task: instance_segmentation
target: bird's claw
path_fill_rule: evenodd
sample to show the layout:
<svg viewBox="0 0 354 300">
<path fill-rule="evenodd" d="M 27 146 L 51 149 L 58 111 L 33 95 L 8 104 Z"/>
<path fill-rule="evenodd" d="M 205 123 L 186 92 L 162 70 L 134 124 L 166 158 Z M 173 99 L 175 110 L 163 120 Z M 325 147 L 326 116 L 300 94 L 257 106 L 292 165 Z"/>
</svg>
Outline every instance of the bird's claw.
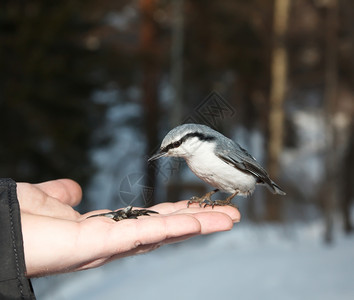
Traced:
<svg viewBox="0 0 354 300">
<path fill-rule="evenodd" d="M 207 207 L 205 206 L 210 205 L 213 207 L 214 207 L 213 201 L 209 198 L 203 197 L 198 197 L 194 196 L 190 198 L 190 199 L 187 203 L 187 209 L 191 203 L 199 203 L 199 208 L 200 206 L 201 208 L 203 203 L 204 205 L 203 207 Z"/>
<path fill-rule="evenodd" d="M 115 221 L 120 221 L 126 219 L 137 219 L 138 216 L 144 216 L 142 215 L 150 216 L 150 214 L 158 214 L 158 212 L 152 210 L 144 209 L 135 209 L 133 210 L 132 206 L 126 206 L 128 207 L 114 211 L 111 212 L 98 214 L 89 216 L 88 218 L 102 216 L 110 218 L 114 220 Z"/>
<path fill-rule="evenodd" d="M 187 203 L 187 209 L 191 203 L 199 203 L 199 206 L 204 208 L 209 205 L 210 206 L 213 208 L 215 207 L 213 206 L 230 206 L 234 207 L 238 209 L 239 208 L 235 205 L 229 200 L 214 200 L 214 201 L 209 198 L 205 197 L 195 197 L 195 196 L 191 198 L 190 199 Z"/>
<path fill-rule="evenodd" d="M 235 205 L 229 200 L 215 200 L 214 202 L 213 200 L 212 209 L 215 205 L 220 206 L 231 206 L 237 209 L 239 208 Z M 205 207 L 207 204 L 204 206 Z"/>
<path fill-rule="evenodd" d="M 202 197 L 198 197 L 194 196 L 189 199 L 191 200 L 188 200 L 187 204 L 187 208 L 188 208 L 190 204 L 195 203 L 199 203 L 200 208 L 201 207 L 203 199 Z"/>
<path fill-rule="evenodd" d="M 199 205 L 201 208 L 203 203 L 204 205 L 204 209 L 207 205 L 211 205 L 212 207 L 213 208 L 215 204 L 214 203 L 211 199 L 211 196 L 220 190 L 218 189 L 214 189 L 214 190 L 205 194 L 204 196 L 200 197 L 193 196 L 187 203 L 187 209 L 191 203 L 199 203 Z"/>
<path fill-rule="evenodd" d="M 210 205 L 213 209 L 214 207 L 215 203 L 216 202 L 211 200 L 211 199 L 202 199 L 204 200 L 200 203 L 200 207 L 202 203 L 204 204 L 203 208 L 204 208 L 208 205 Z"/>
</svg>

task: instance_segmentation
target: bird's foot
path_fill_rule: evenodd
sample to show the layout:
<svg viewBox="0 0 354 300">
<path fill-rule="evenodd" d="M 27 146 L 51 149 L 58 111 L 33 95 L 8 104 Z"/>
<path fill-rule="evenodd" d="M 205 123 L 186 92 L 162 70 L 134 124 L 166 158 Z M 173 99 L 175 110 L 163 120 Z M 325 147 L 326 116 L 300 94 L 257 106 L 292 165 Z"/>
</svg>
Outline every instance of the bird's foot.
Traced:
<svg viewBox="0 0 354 300">
<path fill-rule="evenodd" d="M 214 206 L 213 202 L 214 203 L 211 199 L 211 196 L 215 193 L 219 191 L 220 190 L 216 189 L 210 192 L 201 197 L 197 197 L 195 196 L 190 199 L 187 203 L 187 209 L 191 203 L 199 203 L 199 205 L 201 208 L 203 203 L 204 204 L 203 208 L 204 207 L 208 205 L 211 205 L 213 208 Z"/>
<path fill-rule="evenodd" d="M 199 202 L 200 206 L 204 203 L 204 206 L 202 207 L 206 207 L 208 205 L 210 205 L 213 209 L 215 205 L 220 206 L 231 206 L 236 208 L 237 209 L 239 208 L 230 201 L 240 192 L 238 190 L 224 200 L 218 200 L 212 201 L 210 198 L 211 195 L 217 191 L 218 190 L 215 190 L 211 192 L 206 194 L 205 196 L 200 198 L 194 197 L 193 198 L 187 202 L 189 203 L 190 201 L 195 202 Z M 197 200 L 194 200 L 192 199 L 194 198 Z"/>
<path fill-rule="evenodd" d="M 239 208 L 231 202 L 232 201 L 227 199 L 225 200 L 216 200 L 212 201 L 212 205 L 211 203 L 212 208 L 214 208 L 214 206 L 231 206 L 236 208 L 237 209 Z M 204 207 L 211 204 L 208 203 L 204 205 Z"/>
<path fill-rule="evenodd" d="M 195 196 L 191 198 L 190 199 L 187 203 L 187 209 L 191 203 L 199 203 L 199 205 L 201 208 L 203 203 L 205 208 L 206 205 L 210 205 L 214 206 L 213 203 L 213 201 L 209 198 L 211 197 L 197 197 Z"/>
<path fill-rule="evenodd" d="M 89 216 L 88 218 L 95 217 L 103 216 L 106 217 L 113 219 L 114 221 L 118 221 L 126 219 L 137 219 L 138 216 L 144 216 L 142 215 L 150 216 L 150 214 L 158 214 L 158 212 L 152 210 L 142 209 L 135 209 L 133 210 L 132 206 L 128 206 L 124 208 L 114 211 L 111 212 L 98 214 Z"/>
</svg>

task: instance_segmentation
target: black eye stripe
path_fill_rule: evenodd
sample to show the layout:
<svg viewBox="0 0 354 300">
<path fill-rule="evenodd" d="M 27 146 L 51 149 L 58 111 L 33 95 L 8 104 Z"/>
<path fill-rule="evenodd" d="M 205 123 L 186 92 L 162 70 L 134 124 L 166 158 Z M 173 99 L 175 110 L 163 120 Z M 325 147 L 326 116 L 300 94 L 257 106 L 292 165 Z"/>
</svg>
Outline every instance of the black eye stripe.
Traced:
<svg viewBox="0 0 354 300">
<path fill-rule="evenodd" d="M 199 140 L 204 141 L 210 141 L 215 140 L 215 137 L 211 136 L 204 135 L 203 133 L 196 132 L 192 133 L 189 133 L 184 136 L 179 140 L 168 145 L 162 149 L 160 150 L 167 153 L 170 149 L 177 148 L 185 141 L 190 138 L 197 137 Z"/>
<path fill-rule="evenodd" d="M 181 140 L 185 141 L 186 140 L 191 137 L 197 137 L 199 140 L 204 141 L 210 141 L 215 140 L 215 137 L 214 136 L 210 136 L 209 134 L 209 136 L 202 133 L 196 132 L 194 133 L 189 133 L 184 136 Z"/>
</svg>

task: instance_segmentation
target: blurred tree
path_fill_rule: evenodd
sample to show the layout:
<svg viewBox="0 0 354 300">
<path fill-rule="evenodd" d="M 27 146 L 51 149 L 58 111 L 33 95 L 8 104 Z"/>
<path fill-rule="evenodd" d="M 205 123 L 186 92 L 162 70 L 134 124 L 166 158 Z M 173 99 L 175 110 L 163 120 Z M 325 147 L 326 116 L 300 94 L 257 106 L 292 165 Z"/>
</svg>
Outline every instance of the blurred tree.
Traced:
<svg viewBox="0 0 354 300">
<path fill-rule="evenodd" d="M 339 39 L 340 43 L 338 59 L 340 81 L 339 82 L 339 87 L 344 86 L 352 93 L 347 102 L 348 103 L 343 110 L 348 115 L 349 123 L 349 132 L 347 138 L 347 148 L 342 160 L 338 178 L 340 180 L 339 187 L 339 191 L 343 190 L 343 195 L 341 203 L 341 209 L 343 217 L 343 229 L 347 234 L 352 233 L 354 228 L 353 219 L 353 210 L 352 210 L 354 199 L 354 168 L 350 166 L 354 166 L 354 58 L 353 54 L 354 48 L 354 24 L 353 20 L 354 10 L 354 2 L 349 0 L 342 0 L 338 2 L 339 16 L 338 21 Z"/>
<path fill-rule="evenodd" d="M 185 12 L 184 7 L 184 0 L 176 0 L 172 2 L 171 40 L 171 63 L 170 72 L 173 103 L 170 110 L 169 117 L 169 127 L 173 128 L 179 125 L 184 121 L 182 113 L 183 109 L 183 96 L 184 84 L 183 80 L 184 58 L 184 16 Z M 182 183 L 181 172 L 172 172 L 167 189 L 167 198 L 172 202 L 177 202 L 181 197 L 182 187 L 187 185 Z"/>
<path fill-rule="evenodd" d="M 285 41 L 286 37 L 289 15 L 289 0 L 274 0 L 273 43 L 271 61 L 271 78 L 270 99 L 269 122 L 268 160 L 268 168 L 270 176 L 275 180 L 279 174 L 279 160 L 283 147 L 284 123 L 284 115 L 283 102 L 285 101 L 287 86 L 288 66 L 287 49 Z M 266 218 L 269 220 L 279 220 L 282 206 L 276 198 L 271 194 L 267 194 L 267 214 Z"/>
<path fill-rule="evenodd" d="M 243 124 L 249 128 L 259 125 L 266 103 L 261 101 L 267 93 L 267 69 L 269 42 L 269 20 L 271 13 L 271 0 L 261 1 L 256 0 L 248 1 L 237 1 L 227 0 L 222 2 L 212 1 L 186 1 L 185 32 L 185 68 L 184 72 L 185 92 L 185 97 L 192 100 L 191 104 L 195 107 L 214 89 L 218 90 L 222 87 L 227 85 L 225 74 L 234 79 L 230 81 L 232 88 L 228 87 L 222 93 L 228 95 L 227 99 L 237 108 L 237 123 Z"/>
<path fill-rule="evenodd" d="M 170 123 L 171 127 L 175 127 L 182 123 L 183 84 L 183 72 L 184 64 L 183 65 L 184 50 L 184 0 L 177 0 L 173 2 L 173 15 L 171 27 L 171 84 L 173 91 L 173 106 L 171 119 Z"/>
<path fill-rule="evenodd" d="M 12 177 L 17 180 L 38 181 L 61 177 L 71 177 L 83 183 L 89 178 L 91 169 L 88 156 L 91 132 L 101 117 L 99 106 L 90 101 L 90 93 L 102 83 L 95 73 L 99 59 L 97 48 L 87 44 L 85 38 L 92 25 L 85 12 L 89 3 L 77 1 L 63 1 L 56 3 L 40 0 L 26 2 L 20 1 L 2 1 L 0 12 L 0 67 L 2 71 L 0 75 L 0 125 L 3 130 L 0 148 L 0 169 L 2 176 Z"/>
<path fill-rule="evenodd" d="M 349 140 L 348 144 L 342 165 L 343 174 L 341 177 L 341 182 L 339 187 L 343 189 L 343 197 L 341 203 L 341 207 L 343 218 L 343 225 L 344 231 L 348 234 L 353 232 L 353 225 L 351 215 L 351 206 L 353 202 L 354 196 L 354 169 L 347 166 L 354 166 L 354 122 L 352 118 L 350 127 Z"/>
<path fill-rule="evenodd" d="M 159 115 L 158 98 L 158 88 L 160 77 L 160 69 L 158 35 L 158 25 L 154 18 L 154 15 L 156 11 L 156 0 L 140 0 L 141 24 L 141 44 L 140 53 L 142 57 L 142 98 L 144 110 L 145 125 L 144 128 L 147 140 L 146 154 L 149 156 L 156 150 L 159 144 L 157 127 Z M 148 187 L 155 187 L 156 177 L 156 168 L 150 165 L 147 165 L 146 175 L 147 181 L 146 183 Z M 154 193 L 150 202 L 153 204 L 156 202 Z"/>
<path fill-rule="evenodd" d="M 325 58 L 324 99 L 325 107 L 326 129 L 326 147 L 325 162 L 326 170 L 324 190 L 324 196 L 325 232 L 324 241 L 330 244 L 333 240 L 333 225 L 336 206 L 336 201 L 338 193 L 338 186 L 339 182 L 335 179 L 338 177 L 338 172 L 339 158 L 337 154 L 337 143 L 334 122 L 334 116 L 337 111 L 338 95 L 338 53 L 337 49 L 338 45 L 338 4 L 337 0 L 331 0 L 326 2 L 325 13 L 325 22 L 326 26 L 325 31 Z"/>
</svg>

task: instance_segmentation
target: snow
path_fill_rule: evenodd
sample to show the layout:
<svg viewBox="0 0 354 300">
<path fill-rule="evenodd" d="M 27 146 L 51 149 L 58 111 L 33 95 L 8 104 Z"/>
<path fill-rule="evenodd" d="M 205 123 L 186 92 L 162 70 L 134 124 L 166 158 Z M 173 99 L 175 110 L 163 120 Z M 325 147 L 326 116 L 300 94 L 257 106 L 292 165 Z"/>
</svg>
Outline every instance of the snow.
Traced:
<svg viewBox="0 0 354 300">
<path fill-rule="evenodd" d="M 323 300 L 338 299 L 354 299 L 354 238 L 341 235 L 338 227 L 334 244 L 329 246 L 322 243 L 323 225 L 320 221 L 284 226 L 276 225 L 253 225 L 248 222 L 236 224 L 231 231 L 207 236 L 197 237 L 179 244 L 164 246 L 150 253 L 119 260 L 97 269 L 33 280 L 37 298 L 54 300 L 65 299 L 123 299 L 127 298 L 142 299 L 238 299 L 319 299 Z"/>
</svg>

